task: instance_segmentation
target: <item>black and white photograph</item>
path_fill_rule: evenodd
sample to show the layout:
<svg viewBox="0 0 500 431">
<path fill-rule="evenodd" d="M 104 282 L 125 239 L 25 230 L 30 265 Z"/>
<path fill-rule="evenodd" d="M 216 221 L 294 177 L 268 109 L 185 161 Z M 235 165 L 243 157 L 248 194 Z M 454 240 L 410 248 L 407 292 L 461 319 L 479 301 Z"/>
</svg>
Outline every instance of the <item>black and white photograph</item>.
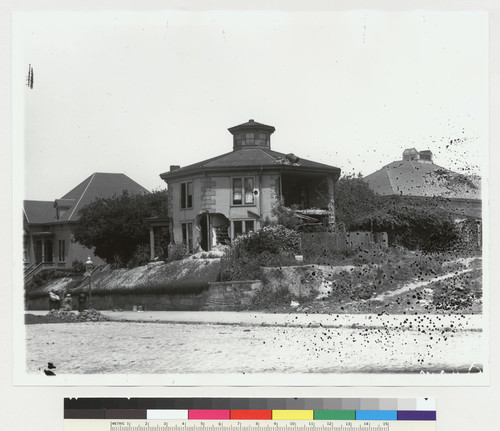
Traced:
<svg viewBox="0 0 500 431">
<path fill-rule="evenodd" d="M 193 10 L 78 12 L 61 11 L 13 12 L 13 105 L 14 263 L 15 383 L 23 385 L 218 385 L 222 384 L 281 385 L 483 385 L 488 383 L 489 231 L 488 209 L 489 107 L 489 20 L 486 11 L 347 10 L 333 11 L 257 11 Z"/>
</svg>

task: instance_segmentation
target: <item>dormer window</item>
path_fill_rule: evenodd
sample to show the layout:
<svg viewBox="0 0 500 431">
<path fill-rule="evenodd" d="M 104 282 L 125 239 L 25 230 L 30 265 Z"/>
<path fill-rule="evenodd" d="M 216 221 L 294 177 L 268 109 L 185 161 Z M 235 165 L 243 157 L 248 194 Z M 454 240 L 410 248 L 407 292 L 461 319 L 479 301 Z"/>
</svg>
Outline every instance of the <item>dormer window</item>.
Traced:
<svg viewBox="0 0 500 431">
<path fill-rule="evenodd" d="M 57 217 L 58 221 L 67 211 L 67 208 L 57 208 L 56 213 L 57 213 Z"/>
<path fill-rule="evenodd" d="M 53 205 L 53 206 L 56 210 L 56 219 L 58 220 L 63 217 L 66 212 L 74 205 L 75 201 L 74 199 L 56 199 Z"/>
</svg>

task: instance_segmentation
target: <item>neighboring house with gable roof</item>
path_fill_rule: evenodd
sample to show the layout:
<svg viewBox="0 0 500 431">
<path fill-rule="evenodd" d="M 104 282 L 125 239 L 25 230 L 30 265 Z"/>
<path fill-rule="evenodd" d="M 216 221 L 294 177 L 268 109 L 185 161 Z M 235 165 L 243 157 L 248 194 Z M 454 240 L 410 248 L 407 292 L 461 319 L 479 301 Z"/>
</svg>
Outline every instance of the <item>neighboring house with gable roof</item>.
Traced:
<svg viewBox="0 0 500 431">
<path fill-rule="evenodd" d="M 184 167 L 171 164 L 169 172 L 162 173 L 160 177 L 168 184 L 169 197 L 170 236 L 177 243 L 185 243 L 191 252 L 199 247 L 207 251 L 219 244 L 227 244 L 238 235 L 261 228 L 265 221 L 273 219 L 272 209 L 279 202 L 294 209 L 297 215 L 310 223 L 317 224 L 325 222 L 331 225 L 335 224 L 334 185 L 340 175 L 340 168 L 300 158 L 292 154 L 281 153 L 271 149 L 270 136 L 275 131 L 274 127 L 256 122 L 252 119 L 245 123 L 228 129 L 233 136 L 233 151 Z"/>
<path fill-rule="evenodd" d="M 73 241 L 72 227 L 78 220 L 78 211 L 83 207 L 98 198 L 109 198 L 120 195 L 125 191 L 131 194 L 150 193 L 149 191 L 122 173 L 94 173 L 62 197 L 53 201 L 45 201 L 25 200 L 23 210 L 24 242 L 24 253 L 25 273 L 30 272 L 32 276 L 35 268 L 39 271 L 46 269 L 71 270 L 74 259 L 85 262 L 89 255 L 95 265 L 103 264 L 103 260 L 94 255 L 91 250 Z"/>
</svg>

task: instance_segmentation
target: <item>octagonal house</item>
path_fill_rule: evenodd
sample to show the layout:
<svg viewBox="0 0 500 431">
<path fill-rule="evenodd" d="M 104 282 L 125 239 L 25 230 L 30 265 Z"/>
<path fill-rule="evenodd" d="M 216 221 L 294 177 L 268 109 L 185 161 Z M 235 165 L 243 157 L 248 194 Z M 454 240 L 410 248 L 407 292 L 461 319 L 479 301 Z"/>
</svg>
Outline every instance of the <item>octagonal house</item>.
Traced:
<svg viewBox="0 0 500 431">
<path fill-rule="evenodd" d="M 229 244 L 238 235 L 261 228 L 264 222 L 273 220 L 272 208 L 279 203 L 293 209 L 306 225 L 318 225 L 333 227 L 335 222 L 334 185 L 340 175 L 340 168 L 300 158 L 294 154 L 277 152 L 271 149 L 271 134 L 275 131 L 274 127 L 256 122 L 252 120 L 228 129 L 233 137 L 233 151 L 184 167 L 172 165 L 169 171 L 159 175 L 167 183 L 169 192 L 169 208 L 170 234 L 175 243 L 184 243 L 190 252 L 201 249 L 208 251 L 218 244 Z"/>
</svg>

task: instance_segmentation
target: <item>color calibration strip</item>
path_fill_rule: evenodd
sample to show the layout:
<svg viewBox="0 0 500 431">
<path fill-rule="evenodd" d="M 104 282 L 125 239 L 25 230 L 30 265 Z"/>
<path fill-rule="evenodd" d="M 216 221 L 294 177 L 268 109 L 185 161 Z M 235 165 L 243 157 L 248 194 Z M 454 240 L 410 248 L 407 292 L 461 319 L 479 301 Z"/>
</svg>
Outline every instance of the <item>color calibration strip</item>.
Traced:
<svg viewBox="0 0 500 431">
<path fill-rule="evenodd" d="M 312 420 L 398 421 L 436 421 L 435 399 L 429 398 L 398 399 L 392 398 L 347 398 L 325 399 L 245 399 L 239 398 L 197 399 L 185 398 L 167 399 L 135 398 L 127 399 L 105 398 L 86 398 L 72 399 L 66 398 L 64 402 L 64 419 L 95 419 L 120 420 L 133 419 L 156 420 Z"/>
</svg>

